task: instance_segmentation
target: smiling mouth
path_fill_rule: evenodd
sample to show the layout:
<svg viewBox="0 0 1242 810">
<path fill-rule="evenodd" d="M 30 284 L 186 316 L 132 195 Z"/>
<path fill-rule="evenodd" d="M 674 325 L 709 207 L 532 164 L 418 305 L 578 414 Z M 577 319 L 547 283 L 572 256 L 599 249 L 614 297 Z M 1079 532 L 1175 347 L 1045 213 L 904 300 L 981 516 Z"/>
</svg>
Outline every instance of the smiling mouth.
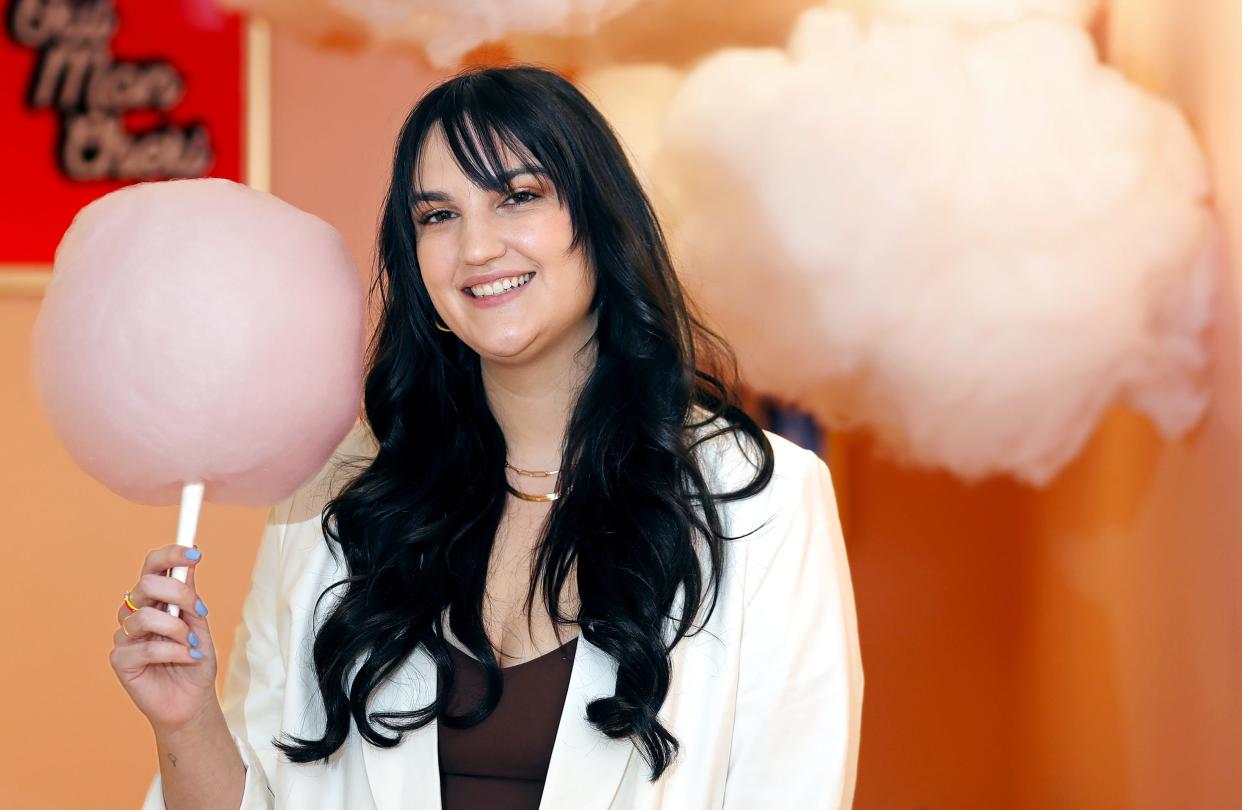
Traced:
<svg viewBox="0 0 1242 810">
<path fill-rule="evenodd" d="M 490 283 L 464 288 L 463 291 L 475 298 L 486 298 L 500 295 L 513 289 L 523 286 L 531 280 L 536 273 L 530 272 L 525 274 L 503 278 Z"/>
</svg>

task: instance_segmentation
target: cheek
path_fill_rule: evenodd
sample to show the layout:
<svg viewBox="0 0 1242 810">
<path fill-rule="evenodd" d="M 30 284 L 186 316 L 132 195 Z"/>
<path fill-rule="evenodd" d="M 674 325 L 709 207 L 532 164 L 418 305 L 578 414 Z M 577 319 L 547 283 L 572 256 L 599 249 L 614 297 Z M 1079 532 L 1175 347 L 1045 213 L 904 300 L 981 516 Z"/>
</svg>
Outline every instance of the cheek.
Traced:
<svg viewBox="0 0 1242 810">
<path fill-rule="evenodd" d="M 561 210 L 546 209 L 537 215 L 516 223 L 508 235 L 512 242 L 529 256 L 536 257 L 543 263 L 552 264 L 566 264 L 571 259 L 568 252 L 572 238 L 572 225 L 567 213 Z"/>
<path fill-rule="evenodd" d="M 595 277 L 588 264 L 575 255 L 565 258 L 559 268 L 558 297 L 568 316 L 577 318 L 587 311 L 594 293 Z"/>
<path fill-rule="evenodd" d="M 589 308 L 590 303 L 595 293 L 596 281 L 594 274 L 589 265 L 583 263 L 581 267 L 581 281 L 579 291 L 579 295 L 582 302 L 583 306 Z"/>
<path fill-rule="evenodd" d="M 557 268 L 555 283 L 564 296 L 576 299 L 589 299 L 594 293 L 595 275 L 581 249 L 571 249 L 572 233 L 567 223 L 562 227 L 548 233 L 544 244 L 544 255 L 548 257 L 548 262 Z"/>
<path fill-rule="evenodd" d="M 453 258 L 440 241 L 433 238 L 425 238 L 418 243 L 416 249 L 416 256 L 424 282 L 429 288 L 436 288 L 446 284 L 451 284 L 454 276 L 454 269 Z"/>
</svg>

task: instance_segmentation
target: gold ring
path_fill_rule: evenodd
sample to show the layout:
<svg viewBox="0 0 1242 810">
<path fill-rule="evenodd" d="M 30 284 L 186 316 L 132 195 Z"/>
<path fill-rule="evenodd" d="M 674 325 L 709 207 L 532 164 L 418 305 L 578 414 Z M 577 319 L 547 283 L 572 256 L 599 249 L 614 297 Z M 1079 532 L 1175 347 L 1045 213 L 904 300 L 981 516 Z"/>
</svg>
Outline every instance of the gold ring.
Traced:
<svg viewBox="0 0 1242 810">
<path fill-rule="evenodd" d="M 131 613 L 122 620 L 121 623 L 122 628 L 127 638 L 131 635 L 128 631 L 126 622 L 135 614 Z"/>
<path fill-rule="evenodd" d="M 134 605 L 130 598 L 132 592 L 128 591 L 123 594 L 124 601 L 126 605 L 129 609 L 131 613 L 135 612 L 139 610 L 139 606 Z"/>
</svg>

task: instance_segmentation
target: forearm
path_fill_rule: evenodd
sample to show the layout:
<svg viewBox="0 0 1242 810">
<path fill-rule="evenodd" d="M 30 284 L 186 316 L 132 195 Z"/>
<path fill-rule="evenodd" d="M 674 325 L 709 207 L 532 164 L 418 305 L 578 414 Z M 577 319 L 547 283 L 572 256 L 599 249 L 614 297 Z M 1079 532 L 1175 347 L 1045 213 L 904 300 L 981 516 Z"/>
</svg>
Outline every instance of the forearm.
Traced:
<svg viewBox="0 0 1242 810">
<path fill-rule="evenodd" d="M 245 783 L 245 767 L 222 713 L 217 706 L 201 721 L 173 731 L 156 730 L 156 741 L 166 810 L 239 810 Z"/>
</svg>

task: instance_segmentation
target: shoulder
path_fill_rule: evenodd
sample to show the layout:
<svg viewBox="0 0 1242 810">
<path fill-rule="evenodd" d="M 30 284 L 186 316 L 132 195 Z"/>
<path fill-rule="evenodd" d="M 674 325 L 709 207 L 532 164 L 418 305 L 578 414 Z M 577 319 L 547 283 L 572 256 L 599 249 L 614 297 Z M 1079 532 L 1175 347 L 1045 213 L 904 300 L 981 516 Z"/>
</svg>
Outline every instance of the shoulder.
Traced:
<svg viewBox="0 0 1242 810">
<path fill-rule="evenodd" d="M 729 536 L 742 555 L 745 604 L 749 605 L 760 592 L 788 591 L 780 597 L 790 599 L 808 561 L 832 558 L 843 541 L 829 466 L 816 454 L 779 435 L 765 430 L 763 434 L 773 450 L 773 475 L 764 489 L 745 499 L 718 503 Z M 736 489 L 755 477 L 760 459 L 759 449 L 739 434 L 727 433 L 704 441 L 701 457 L 705 475 L 716 493 Z"/>
<path fill-rule="evenodd" d="M 317 599 L 324 588 L 344 575 L 341 559 L 331 552 L 322 530 L 322 510 L 354 476 L 367 468 L 378 452 L 378 446 L 367 423 L 357 421 L 317 471 L 292 494 L 270 511 L 262 548 L 272 545 L 270 565 L 278 569 L 280 573 L 271 575 L 281 582 L 281 591 L 290 594 L 301 592 L 298 583 L 311 582 L 315 585 L 304 592 L 304 596 L 318 605 Z"/>
<path fill-rule="evenodd" d="M 752 438 L 739 430 L 726 430 L 729 426 L 724 417 L 718 417 L 693 430 L 694 438 L 703 440 L 694 450 L 702 472 L 715 493 L 737 489 L 752 480 L 759 471 L 763 462 L 763 451 Z M 773 473 L 767 488 L 740 503 L 755 507 L 766 503 L 783 504 L 804 498 L 807 483 L 828 470 L 819 456 L 776 433 L 763 429 L 762 433 L 771 449 L 773 460 Z M 708 414 L 701 409 L 696 411 L 704 417 Z"/>
<path fill-rule="evenodd" d="M 299 523 L 313 518 L 317 520 L 328 501 L 335 497 L 350 480 L 365 469 L 378 453 L 378 444 L 367 422 L 359 420 L 353 426 L 318 471 L 292 494 L 273 509 L 268 522 Z"/>
</svg>

